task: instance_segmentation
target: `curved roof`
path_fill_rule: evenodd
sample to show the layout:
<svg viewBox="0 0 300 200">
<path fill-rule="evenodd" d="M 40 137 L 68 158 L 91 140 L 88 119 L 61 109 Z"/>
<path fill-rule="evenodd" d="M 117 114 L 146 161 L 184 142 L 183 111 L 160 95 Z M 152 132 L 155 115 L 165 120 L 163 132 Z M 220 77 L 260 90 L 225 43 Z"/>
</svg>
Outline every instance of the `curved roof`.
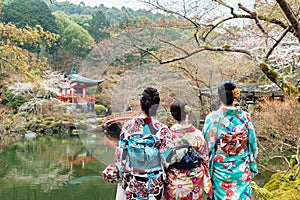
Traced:
<svg viewBox="0 0 300 200">
<path fill-rule="evenodd" d="M 82 76 L 77 74 L 69 74 L 67 77 L 71 80 L 75 82 L 77 82 L 85 84 L 87 86 L 95 86 L 103 82 L 106 79 L 97 79 L 99 80 L 92 79 L 85 77 Z"/>
</svg>

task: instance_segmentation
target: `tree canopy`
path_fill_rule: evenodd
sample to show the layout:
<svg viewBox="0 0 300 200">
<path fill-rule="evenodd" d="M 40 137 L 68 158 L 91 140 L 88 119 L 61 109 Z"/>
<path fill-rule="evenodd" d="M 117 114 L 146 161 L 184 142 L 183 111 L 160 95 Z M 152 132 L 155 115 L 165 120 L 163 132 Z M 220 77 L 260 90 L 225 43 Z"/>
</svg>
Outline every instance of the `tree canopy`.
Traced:
<svg viewBox="0 0 300 200">
<path fill-rule="evenodd" d="M 39 25 L 43 27 L 44 31 L 48 31 L 53 33 L 57 33 L 58 27 L 55 21 L 55 17 L 52 15 L 50 10 L 46 3 L 40 0 L 13 0 L 7 2 L 3 4 L 3 21 L 7 23 L 10 22 L 14 22 L 14 23 L 18 28 L 22 28 L 26 26 L 27 25 L 34 27 L 34 26 Z"/>
<path fill-rule="evenodd" d="M 90 22 L 92 19 L 92 15 L 80 14 L 71 14 L 73 15 L 69 15 L 70 19 L 75 22 L 81 26 L 85 29 L 87 30 L 90 26 Z"/>
<path fill-rule="evenodd" d="M 91 36 L 98 42 L 101 40 L 109 37 L 109 33 L 105 32 L 105 28 L 107 28 L 109 27 L 109 23 L 106 18 L 106 17 L 102 11 L 99 10 L 94 13 L 96 14 L 93 14 L 92 19 L 90 22 L 90 26 L 87 29 Z"/>
<path fill-rule="evenodd" d="M 73 55 L 76 56 L 83 58 L 84 57 L 92 50 L 95 45 L 95 41 L 94 40 L 88 32 L 88 31 L 83 28 L 79 25 L 70 19 L 68 15 L 67 15 L 63 12 L 55 12 L 54 15 L 59 28 L 59 32 L 62 38 L 62 43 L 63 47 Z"/>
<path fill-rule="evenodd" d="M 140 49 L 149 53 L 162 64 L 177 62 L 205 52 L 213 52 L 237 54 L 244 54 L 257 65 L 264 74 L 287 93 L 292 94 L 298 93 L 298 90 L 290 82 L 293 75 L 299 67 L 299 11 L 299 1 L 295 0 L 287 1 L 283 0 L 271 1 L 261 1 L 237 3 L 223 0 L 199 1 L 195 0 L 175 2 L 171 0 L 169 1 L 151 0 L 149 1 L 142 1 L 152 10 L 157 10 L 166 14 L 175 16 L 177 20 L 169 21 L 165 25 L 183 30 L 187 33 L 187 41 L 190 41 L 192 45 L 186 46 L 182 42 L 167 40 L 160 38 L 155 38 L 165 45 L 169 44 L 167 47 L 158 51 L 150 51 L 152 46 L 136 46 Z M 166 48 L 170 52 L 171 48 L 173 55 L 166 54 Z M 290 74 L 282 74 L 283 71 L 287 72 L 289 68 Z"/>
<path fill-rule="evenodd" d="M 5 24 L 1 22 L 0 25 L 1 34 L 0 47 L 1 47 L 0 62 L 1 76 L 5 77 L 10 76 L 17 73 L 19 81 L 23 79 L 28 79 L 34 81 L 37 77 L 42 75 L 42 70 L 47 68 L 46 60 L 47 59 L 43 58 L 39 60 L 33 54 L 28 52 L 26 49 L 22 48 L 24 41 L 29 41 L 30 44 L 34 46 L 41 44 L 51 47 L 51 44 L 56 41 L 60 36 L 53 34 L 44 31 L 42 27 L 38 26 L 33 28 L 29 26 L 22 28 L 18 28 L 12 23 Z"/>
</svg>

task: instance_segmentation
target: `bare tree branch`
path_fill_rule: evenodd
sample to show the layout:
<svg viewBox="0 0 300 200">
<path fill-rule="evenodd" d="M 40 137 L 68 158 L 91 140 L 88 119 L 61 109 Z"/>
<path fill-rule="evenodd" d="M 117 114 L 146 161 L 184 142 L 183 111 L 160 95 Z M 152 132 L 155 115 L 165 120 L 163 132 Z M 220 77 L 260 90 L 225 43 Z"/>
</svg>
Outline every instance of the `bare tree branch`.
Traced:
<svg viewBox="0 0 300 200">
<path fill-rule="evenodd" d="M 286 93 L 290 95 L 295 95 L 298 91 L 292 84 L 282 77 L 281 70 L 286 66 L 291 65 L 295 66 L 295 60 L 293 56 L 297 56 L 297 50 L 293 50 L 284 44 L 290 44 L 295 47 L 295 37 L 290 37 L 295 35 L 294 22 L 292 29 L 289 25 L 289 20 L 282 18 L 278 13 L 263 14 L 259 14 L 260 8 L 256 10 L 252 10 L 241 4 L 237 4 L 239 9 L 243 10 L 242 14 L 236 12 L 236 7 L 230 6 L 230 4 L 222 0 L 213 0 L 213 3 L 206 7 L 199 8 L 199 10 L 192 10 L 195 6 L 191 6 L 184 0 L 177 4 L 173 1 L 147 0 L 141 0 L 141 1 L 162 11 L 176 16 L 185 20 L 193 27 L 195 32 L 193 32 L 194 41 L 198 46 L 194 49 L 185 48 L 172 42 L 160 41 L 170 46 L 175 50 L 175 54 L 164 58 L 165 54 L 160 57 L 154 52 L 150 52 L 145 46 L 139 45 L 140 50 L 146 51 L 162 64 L 171 63 L 188 58 L 198 53 L 205 51 L 232 52 L 245 54 L 251 57 L 257 64 L 267 77 Z M 227 23 L 236 19 L 248 19 L 258 27 L 259 31 L 254 27 L 248 24 L 242 24 L 242 27 L 235 24 Z M 219 7 L 224 7 L 230 10 L 226 15 L 220 16 L 215 11 L 225 10 Z M 270 5 L 260 4 L 268 9 Z M 274 70 L 273 66 L 279 68 L 279 72 Z M 284 54 L 289 54 L 289 57 L 284 57 Z M 283 29 L 283 33 L 280 33 L 279 29 Z M 196 4 L 199 1 L 191 1 Z M 213 12 L 208 12 L 211 8 Z M 164 3 L 169 1 L 171 4 Z M 293 12 L 289 6 L 290 12 Z M 177 26 L 176 22 L 173 26 Z"/>
<path fill-rule="evenodd" d="M 282 34 L 279 39 L 278 38 L 272 47 L 271 47 L 265 57 L 265 59 L 269 58 L 269 57 L 272 53 L 275 48 L 276 48 L 286 35 L 292 27 L 287 27 L 289 28 L 286 28 L 284 32 Z"/>
<path fill-rule="evenodd" d="M 199 84 L 201 83 L 207 87 L 208 87 L 208 84 L 204 81 L 198 78 L 198 67 L 194 65 L 194 63 L 187 61 L 187 62 L 189 65 L 194 67 L 195 69 L 195 75 L 192 75 L 194 74 L 190 72 L 187 68 L 179 66 L 178 68 L 184 71 L 188 77 L 189 77 L 195 82 L 197 89 L 200 89 L 200 85 Z"/>
<path fill-rule="evenodd" d="M 187 53 L 183 56 L 181 56 L 166 60 L 163 60 L 159 58 L 154 54 L 148 50 L 137 46 L 138 45 L 132 45 L 136 48 L 140 50 L 148 53 L 154 57 L 160 64 L 166 64 L 181 60 L 183 60 L 190 57 L 203 51 L 215 51 L 219 52 L 221 51 L 226 52 L 230 52 L 243 53 L 249 56 L 251 56 L 251 54 L 248 50 L 236 48 L 224 47 L 220 47 L 204 46 L 194 51 L 190 52 L 185 52 Z"/>
<path fill-rule="evenodd" d="M 251 17 L 246 15 L 242 15 L 245 17 L 239 16 L 241 17 L 236 17 L 234 16 L 223 19 L 214 25 L 211 25 L 211 28 L 205 33 L 204 33 L 203 37 L 203 41 L 206 41 L 206 39 L 210 34 L 211 32 L 212 34 L 213 30 L 217 28 L 222 24 L 233 19 L 240 18 L 250 18 L 251 20 Z"/>
<path fill-rule="evenodd" d="M 240 9 L 241 9 L 250 14 L 251 16 L 255 21 L 257 25 L 262 32 L 263 34 L 267 34 L 266 32 L 260 23 L 256 12 L 253 12 L 248 9 L 240 3 L 238 5 Z"/>
<path fill-rule="evenodd" d="M 294 181 L 300 172 L 300 157 L 299 159 L 300 153 L 300 139 L 298 138 L 297 150 L 296 159 L 298 166 L 296 171 L 293 177 L 293 179 Z"/>
<path fill-rule="evenodd" d="M 288 5 L 287 1 L 283 0 L 276 0 L 278 4 L 279 4 L 281 8 L 292 25 L 294 30 L 295 30 L 295 34 L 298 39 L 298 40 L 300 44 L 300 22 L 295 15 L 289 4 Z"/>
<path fill-rule="evenodd" d="M 242 4 L 238 4 L 239 8 L 243 10 L 248 13 L 250 15 L 238 14 L 234 12 L 234 8 L 226 4 L 222 1 L 219 0 L 215 2 L 217 2 L 221 5 L 222 5 L 230 9 L 231 11 L 231 17 L 225 18 L 218 22 L 214 25 L 212 25 L 211 29 L 204 34 L 203 39 L 205 41 L 207 37 L 214 29 L 218 27 L 225 22 L 229 21 L 233 19 L 243 19 L 241 18 L 248 19 L 254 19 L 256 23 L 260 29 L 265 35 L 267 33 L 259 22 L 259 20 L 267 21 L 274 24 L 278 25 L 283 28 L 286 29 L 288 26 L 281 21 L 277 19 L 273 18 L 270 19 L 264 16 L 260 16 L 256 13 L 249 10 L 244 6 Z"/>
<path fill-rule="evenodd" d="M 199 25 L 199 24 L 192 20 L 184 14 L 182 14 L 178 12 L 170 10 L 159 4 L 158 0 L 156 3 L 157 4 L 152 3 L 149 1 L 141 1 L 143 2 L 151 6 L 152 6 L 157 9 L 167 13 L 176 15 L 181 17 L 188 21 L 192 24 L 195 26 L 193 27 L 198 27 Z M 185 6 L 185 3 L 184 4 Z"/>
<path fill-rule="evenodd" d="M 158 39 L 159 41 L 170 45 L 171 46 L 172 46 L 179 50 L 183 52 L 187 55 L 189 54 L 186 50 L 170 42 L 163 40 L 159 38 Z"/>
</svg>

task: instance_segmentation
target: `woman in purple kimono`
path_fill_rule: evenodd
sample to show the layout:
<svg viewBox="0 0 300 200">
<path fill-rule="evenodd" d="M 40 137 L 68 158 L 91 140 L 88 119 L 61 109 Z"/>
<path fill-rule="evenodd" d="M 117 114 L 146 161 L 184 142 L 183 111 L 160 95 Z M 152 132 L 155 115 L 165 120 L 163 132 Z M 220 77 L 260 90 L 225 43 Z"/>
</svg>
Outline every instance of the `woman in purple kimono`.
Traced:
<svg viewBox="0 0 300 200">
<path fill-rule="evenodd" d="M 209 166 L 212 179 L 214 199 L 219 200 L 224 199 L 228 200 L 251 199 L 251 182 L 253 178 L 258 172 L 256 158 L 258 151 L 256 137 L 250 114 L 234 106 L 234 100 L 239 97 L 240 92 L 234 83 L 227 80 L 218 86 L 218 93 L 223 106 L 218 110 L 213 112 L 206 117 L 205 124 L 203 128 L 203 133 L 208 144 L 210 159 L 210 164 Z"/>
</svg>

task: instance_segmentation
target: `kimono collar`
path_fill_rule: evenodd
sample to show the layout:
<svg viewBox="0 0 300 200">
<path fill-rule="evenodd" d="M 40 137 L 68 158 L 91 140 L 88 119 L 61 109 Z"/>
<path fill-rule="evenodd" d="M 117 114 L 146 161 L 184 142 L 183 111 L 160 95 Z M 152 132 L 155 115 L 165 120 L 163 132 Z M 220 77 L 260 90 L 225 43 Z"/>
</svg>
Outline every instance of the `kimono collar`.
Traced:
<svg viewBox="0 0 300 200">
<path fill-rule="evenodd" d="M 233 115 L 237 114 L 243 110 L 239 107 L 223 107 L 221 108 L 220 109 L 221 113 L 229 115 Z"/>
<path fill-rule="evenodd" d="M 146 116 L 148 117 L 144 118 L 144 124 L 151 124 L 152 123 L 152 119 L 151 116 Z"/>
<path fill-rule="evenodd" d="M 170 127 L 171 131 L 179 133 L 194 132 L 196 131 L 195 127 L 191 124 L 184 125 L 176 123 L 177 124 L 174 124 L 171 128 Z"/>
</svg>

